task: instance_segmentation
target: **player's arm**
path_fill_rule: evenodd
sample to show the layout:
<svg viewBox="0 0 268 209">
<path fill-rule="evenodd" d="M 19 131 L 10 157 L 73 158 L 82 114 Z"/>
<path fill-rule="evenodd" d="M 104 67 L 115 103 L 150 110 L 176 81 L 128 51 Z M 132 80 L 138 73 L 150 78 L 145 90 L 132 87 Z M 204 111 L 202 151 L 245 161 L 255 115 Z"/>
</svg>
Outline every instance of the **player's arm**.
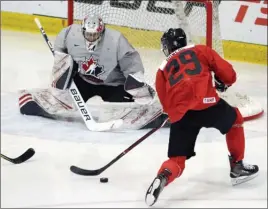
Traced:
<svg viewBox="0 0 268 209">
<path fill-rule="evenodd" d="M 163 71 L 160 69 L 158 69 L 156 76 L 156 91 L 159 98 L 161 104 L 165 112 L 166 108 L 165 102 L 166 92 L 166 79 L 165 79 Z"/>
<path fill-rule="evenodd" d="M 216 51 L 208 47 L 207 48 L 209 60 L 209 64 L 212 70 L 218 78 L 219 79 L 225 84 L 230 86 L 231 85 L 236 81 L 236 73 L 231 64 L 220 56 Z"/>
<path fill-rule="evenodd" d="M 134 48 L 122 34 L 119 39 L 118 46 L 117 45 L 118 50 L 117 51 L 118 63 L 122 72 L 126 78 L 131 74 L 133 75 L 135 74 L 139 75 L 139 78 L 142 79 L 144 74 L 144 69 L 141 58 L 139 54 L 135 48 L 134 50 Z"/>
<path fill-rule="evenodd" d="M 122 35 L 119 38 L 117 54 L 119 67 L 126 78 L 125 86 L 125 90 L 132 95 L 137 103 L 142 104 L 148 104 L 152 102 L 154 98 L 155 94 L 155 90 L 149 85 L 145 83 L 144 74 L 144 69 L 141 58 L 139 54 L 131 45 L 126 38 Z"/>
<path fill-rule="evenodd" d="M 64 28 L 63 28 L 57 36 L 55 41 L 54 44 L 54 50 L 60 52 L 67 53 L 67 49 L 66 42 L 67 36 L 71 28 L 71 26 L 68 27 Z"/>
<path fill-rule="evenodd" d="M 218 91 L 223 92 L 227 90 L 236 80 L 236 73 L 231 64 L 220 56 L 216 51 L 208 47 L 207 48 L 207 54 L 209 62 L 210 68 L 215 74 L 214 76 L 215 80 L 215 86 Z"/>
</svg>

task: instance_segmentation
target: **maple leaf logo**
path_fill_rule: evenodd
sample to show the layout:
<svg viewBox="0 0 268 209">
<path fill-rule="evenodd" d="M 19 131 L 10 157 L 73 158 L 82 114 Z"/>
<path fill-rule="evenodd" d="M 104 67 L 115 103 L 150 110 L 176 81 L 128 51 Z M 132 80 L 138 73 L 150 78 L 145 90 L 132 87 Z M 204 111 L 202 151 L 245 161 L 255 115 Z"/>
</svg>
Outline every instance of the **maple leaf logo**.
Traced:
<svg viewBox="0 0 268 209">
<path fill-rule="evenodd" d="M 101 66 L 98 64 L 98 60 L 96 60 L 91 56 L 88 60 L 84 61 L 81 66 L 85 73 L 85 75 L 89 75 L 93 76 L 97 78 L 103 73 L 104 73 L 103 66 Z"/>
</svg>

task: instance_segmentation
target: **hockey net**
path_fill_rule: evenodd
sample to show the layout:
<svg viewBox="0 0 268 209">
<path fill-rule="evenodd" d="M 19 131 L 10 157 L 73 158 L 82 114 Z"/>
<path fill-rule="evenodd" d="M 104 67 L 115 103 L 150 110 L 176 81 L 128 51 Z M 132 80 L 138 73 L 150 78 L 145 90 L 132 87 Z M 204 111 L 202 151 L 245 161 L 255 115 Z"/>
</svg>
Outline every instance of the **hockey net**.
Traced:
<svg viewBox="0 0 268 209">
<path fill-rule="evenodd" d="M 146 70 L 145 75 L 148 83 L 152 84 L 154 83 L 156 71 L 161 63 L 165 58 L 163 54 L 160 50 L 160 39 L 163 32 L 172 27 L 182 27 L 186 32 L 189 43 L 201 44 L 205 44 L 211 47 L 224 57 L 219 20 L 219 9 L 220 1 L 197 0 L 185 1 L 158 1 L 154 0 L 146 1 L 138 0 L 132 1 L 112 0 L 108 1 L 102 0 L 68 0 L 68 24 L 79 23 L 83 18 L 89 14 L 99 14 L 105 23 L 107 28 L 111 28 L 120 31 L 139 52 Z M 262 115 L 263 110 L 260 104 L 249 97 L 236 92 L 233 93 L 229 92 L 220 95 L 231 104 L 239 108 L 245 120 L 249 120 L 254 119 Z"/>
</svg>

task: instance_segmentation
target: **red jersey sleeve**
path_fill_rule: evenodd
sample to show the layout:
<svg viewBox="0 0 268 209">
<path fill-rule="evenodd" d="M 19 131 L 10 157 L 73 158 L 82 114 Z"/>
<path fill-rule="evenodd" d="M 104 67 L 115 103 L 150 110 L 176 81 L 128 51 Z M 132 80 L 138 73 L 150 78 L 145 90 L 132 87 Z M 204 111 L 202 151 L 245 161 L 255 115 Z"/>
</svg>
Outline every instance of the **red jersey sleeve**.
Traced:
<svg viewBox="0 0 268 209">
<path fill-rule="evenodd" d="M 160 101 L 163 107 L 163 108 L 165 112 L 166 107 L 165 106 L 166 90 L 166 82 L 163 71 L 160 69 L 158 69 L 156 76 L 156 90 Z"/>
<path fill-rule="evenodd" d="M 236 73 L 231 64 L 220 56 L 216 51 L 208 47 L 207 48 L 207 54 L 209 62 L 210 67 L 211 69 L 215 74 L 224 84 L 228 85 L 232 85 L 236 80 Z"/>
</svg>

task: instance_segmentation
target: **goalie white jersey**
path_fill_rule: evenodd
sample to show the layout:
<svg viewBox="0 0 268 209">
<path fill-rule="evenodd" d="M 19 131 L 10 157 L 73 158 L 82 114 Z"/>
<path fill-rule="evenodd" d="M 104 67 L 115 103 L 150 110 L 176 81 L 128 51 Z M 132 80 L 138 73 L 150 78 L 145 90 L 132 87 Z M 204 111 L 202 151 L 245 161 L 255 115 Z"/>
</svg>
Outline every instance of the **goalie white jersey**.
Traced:
<svg viewBox="0 0 268 209">
<path fill-rule="evenodd" d="M 139 53 L 132 47 L 124 36 L 120 32 L 106 28 L 102 38 L 93 50 L 89 50 L 82 32 L 81 26 L 77 24 L 72 25 L 63 29 L 56 38 L 54 46 L 55 50 L 58 51 L 70 54 L 74 60 L 78 63 L 80 76 L 86 81 L 93 84 L 100 85 L 118 86 L 124 84 L 127 76 L 130 74 L 140 73 L 144 74 L 144 68 Z"/>
</svg>

